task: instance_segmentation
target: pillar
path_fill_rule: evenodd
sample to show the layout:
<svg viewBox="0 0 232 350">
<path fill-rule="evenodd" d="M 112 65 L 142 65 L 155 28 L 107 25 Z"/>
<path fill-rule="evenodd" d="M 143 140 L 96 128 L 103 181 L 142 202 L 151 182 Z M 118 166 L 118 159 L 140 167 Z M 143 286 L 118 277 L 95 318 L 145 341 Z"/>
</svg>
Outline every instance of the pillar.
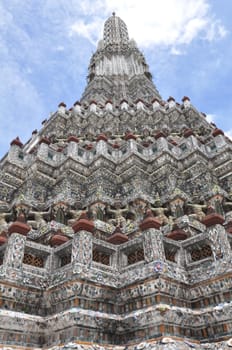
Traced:
<svg viewBox="0 0 232 350">
<path fill-rule="evenodd" d="M 154 228 L 151 228 L 143 232 L 144 240 L 143 242 L 144 246 L 144 253 L 145 259 L 147 262 L 156 261 L 163 261 L 165 260 L 165 256 L 163 242 L 163 236 L 160 230 L 158 230 Z"/>
<path fill-rule="evenodd" d="M 76 273 L 80 272 L 84 269 L 83 268 L 87 269 L 90 267 L 92 260 L 92 235 L 89 231 L 81 230 L 75 234 L 75 237 L 73 238 L 72 249 L 72 262 L 74 267 L 72 272 Z"/>
</svg>

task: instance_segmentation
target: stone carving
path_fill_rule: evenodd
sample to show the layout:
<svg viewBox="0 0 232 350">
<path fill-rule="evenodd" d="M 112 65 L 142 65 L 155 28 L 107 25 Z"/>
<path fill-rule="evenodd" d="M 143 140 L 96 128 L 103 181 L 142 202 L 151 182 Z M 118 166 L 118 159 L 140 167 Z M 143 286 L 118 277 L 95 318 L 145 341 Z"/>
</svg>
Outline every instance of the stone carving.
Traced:
<svg viewBox="0 0 232 350">
<path fill-rule="evenodd" d="M 94 220 L 100 220 L 104 221 L 106 214 L 106 206 L 105 204 L 101 202 L 99 202 L 92 204 L 90 207 L 90 211 Z"/>
<path fill-rule="evenodd" d="M 71 226 L 72 226 L 74 222 L 78 220 L 80 216 L 83 212 L 83 210 L 71 210 L 70 208 L 69 212 L 71 215 L 72 217 L 73 218 L 68 220 L 68 225 Z"/>
<path fill-rule="evenodd" d="M 161 206 L 161 202 L 159 196 L 156 196 L 155 203 L 155 207 L 151 206 L 152 211 L 154 211 L 157 217 L 163 226 L 164 225 L 169 223 L 169 220 L 165 213 L 166 212 L 168 212 L 168 209 L 165 207 Z"/>
<path fill-rule="evenodd" d="M 1 232 L 7 229 L 8 225 L 7 221 L 6 220 L 6 215 L 7 217 L 6 213 L 0 213 L 0 232 Z"/>
<path fill-rule="evenodd" d="M 70 110 L 62 101 L 55 113 L 42 123 L 42 127 L 24 146 L 18 137 L 12 140 L 8 154 L 0 160 L 0 327 L 0 343 L 3 347 L 28 348 L 95 350 L 114 349 L 118 350 L 155 349 L 226 349 L 231 346 L 230 337 L 232 332 L 231 311 L 232 269 L 232 232 L 231 187 L 232 183 L 231 142 L 214 124 L 210 124 L 185 95 L 180 105 L 173 97 L 163 101 L 151 79 L 151 75 L 144 57 L 133 40 L 129 39 L 125 23 L 115 14 L 105 22 L 104 37 L 90 61 L 87 86 L 81 98 Z M 111 238 L 115 234 L 121 234 L 121 240 Z"/>
<path fill-rule="evenodd" d="M 43 214 L 45 213 L 41 212 L 35 212 L 34 216 L 36 223 L 37 229 L 43 229 L 43 227 L 47 225 L 47 223 L 43 217 Z"/>
<path fill-rule="evenodd" d="M 165 260 L 163 242 L 163 238 L 162 234 L 159 230 L 153 229 L 149 229 L 143 233 L 144 235 L 144 246 L 145 260 L 149 262 L 152 261 L 159 260 L 163 261 Z"/>
<path fill-rule="evenodd" d="M 129 212 L 133 213 L 134 215 L 134 219 L 138 221 L 141 221 L 143 219 L 147 206 L 147 202 L 141 199 L 135 199 L 135 200 L 131 202 L 129 208 Z"/>
<path fill-rule="evenodd" d="M 210 199 L 208 203 L 209 207 L 213 208 L 215 212 L 221 215 L 224 215 L 223 207 L 222 202 L 223 204 L 223 197 L 220 195 L 216 195 L 214 196 Z"/>
<path fill-rule="evenodd" d="M 72 262 L 77 263 L 79 263 L 85 265 L 89 267 L 92 261 L 92 241 L 91 234 L 87 232 L 83 231 L 79 231 L 76 235 L 73 240 L 72 255 Z"/>
<path fill-rule="evenodd" d="M 107 212 L 111 214 L 113 214 L 114 218 L 110 220 L 109 221 L 115 225 L 121 227 L 125 225 L 126 221 L 125 217 L 122 215 L 129 211 L 129 207 L 127 205 L 126 208 L 122 208 L 121 206 L 121 202 L 118 198 L 114 203 L 115 210 L 109 207 L 107 208 Z"/>
<path fill-rule="evenodd" d="M 209 236 L 212 243 L 212 247 L 215 259 L 222 259 L 224 256 L 225 260 L 229 258 L 231 254 L 231 250 L 230 245 L 228 240 L 226 231 L 225 230 L 221 225 L 217 225 L 216 227 L 210 229 L 209 232 Z"/>
<path fill-rule="evenodd" d="M 24 254 L 24 249 L 26 238 L 26 237 L 16 233 L 13 233 L 9 239 L 8 243 L 7 250 L 5 257 L 5 263 L 7 267 L 7 268 L 20 269 L 22 265 L 22 262 Z"/>
</svg>

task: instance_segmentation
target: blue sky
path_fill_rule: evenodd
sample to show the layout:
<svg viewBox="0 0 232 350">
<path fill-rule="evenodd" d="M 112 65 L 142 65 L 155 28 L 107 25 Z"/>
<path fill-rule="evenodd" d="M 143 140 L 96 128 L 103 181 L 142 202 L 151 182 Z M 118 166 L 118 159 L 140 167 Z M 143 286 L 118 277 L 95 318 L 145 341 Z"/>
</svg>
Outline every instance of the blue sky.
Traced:
<svg viewBox="0 0 232 350">
<path fill-rule="evenodd" d="M 127 24 L 130 38 L 134 38 L 145 55 L 157 87 L 164 99 L 173 96 L 179 102 L 184 95 L 189 96 L 193 105 L 200 111 L 204 112 L 222 129 L 232 136 L 232 103 L 231 92 L 232 70 L 232 0 L 81 0 L 0 0 L 0 119 L 1 123 L 0 134 L 0 157 L 6 153 L 12 139 L 19 136 L 24 143 L 29 139 L 33 130 L 41 128 L 41 122 L 57 109 L 58 104 L 63 101 L 70 107 L 80 98 L 86 83 L 87 69 L 90 57 L 95 50 L 97 41 L 101 38 L 104 22 L 114 10 Z"/>
</svg>

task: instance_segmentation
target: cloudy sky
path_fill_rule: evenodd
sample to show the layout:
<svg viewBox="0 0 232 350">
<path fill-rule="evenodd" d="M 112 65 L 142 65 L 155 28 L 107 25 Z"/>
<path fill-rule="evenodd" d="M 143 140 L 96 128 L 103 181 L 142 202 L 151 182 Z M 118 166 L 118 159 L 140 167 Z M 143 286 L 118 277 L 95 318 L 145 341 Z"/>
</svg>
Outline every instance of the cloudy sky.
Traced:
<svg viewBox="0 0 232 350">
<path fill-rule="evenodd" d="M 33 130 L 41 128 L 41 122 L 57 109 L 57 105 L 63 100 L 69 108 L 79 99 L 86 83 L 88 62 L 102 33 L 104 21 L 115 11 L 127 24 L 130 38 L 134 38 L 145 55 L 155 83 L 164 100 L 173 95 L 178 102 L 185 95 L 189 96 L 193 105 L 199 110 L 208 114 L 208 120 L 212 120 L 222 129 L 232 135 L 232 100 L 231 96 L 232 66 L 232 0 L 0 0 L 0 122 L 0 159 L 8 149 L 10 141 L 18 135 L 24 143 L 29 139 Z"/>
</svg>

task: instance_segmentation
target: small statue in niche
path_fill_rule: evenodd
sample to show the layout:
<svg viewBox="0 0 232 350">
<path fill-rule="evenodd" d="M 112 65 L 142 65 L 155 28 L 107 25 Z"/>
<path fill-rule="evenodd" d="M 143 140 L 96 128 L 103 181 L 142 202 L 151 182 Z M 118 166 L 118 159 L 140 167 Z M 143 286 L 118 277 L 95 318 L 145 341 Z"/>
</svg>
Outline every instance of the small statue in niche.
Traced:
<svg viewBox="0 0 232 350">
<path fill-rule="evenodd" d="M 62 224 L 66 224 L 66 216 L 65 212 L 62 208 L 58 208 L 58 209 L 55 216 L 55 221 L 56 221 Z"/>
<path fill-rule="evenodd" d="M 184 204 L 184 200 L 180 199 L 182 198 L 178 198 L 176 199 L 172 201 L 171 201 L 170 205 L 171 211 L 173 216 L 177 218 L 183 216 L 184 214 L 184 208 L 183 210 Z"/>
<path fill-rule="evenodd" d="M 214 184 L 210 192 L 212 193 L 212 194 L 207 204 L 213 208 L 214 208 L 214 212 L 222 216 L 224 216 L 223 203 L 226 193 L 218 184 Z"/>
<path fill-rule="evenodd" d="M 209 206 L 213 208 L 214 208 L 215 213 L 219 214 L 220 215 L 224 216 L 224 212 L 222 203 L 223 201 L 223 196 L 219 194 L 218 194 L 214 196 L 209 200 Z"/>
<path fill-rule="evenodd" d="M 63 202 L 57 202 L 52 208 L 52 216 L 53 220 L 54 220 L 59 223 L 66 225 L 67 223 L 67 213 L 68 207 L 67 203 Z"/>
<path fill-rule="evenodd" d="M 89 210 L 94 221 L 95 220 L 99 220 L 104 221 L 105 217 L 106 204 L 105 206 L 105 204 L 101 202 L 98 202 L 91 205 L 90 204 Z"/>
</svg>

